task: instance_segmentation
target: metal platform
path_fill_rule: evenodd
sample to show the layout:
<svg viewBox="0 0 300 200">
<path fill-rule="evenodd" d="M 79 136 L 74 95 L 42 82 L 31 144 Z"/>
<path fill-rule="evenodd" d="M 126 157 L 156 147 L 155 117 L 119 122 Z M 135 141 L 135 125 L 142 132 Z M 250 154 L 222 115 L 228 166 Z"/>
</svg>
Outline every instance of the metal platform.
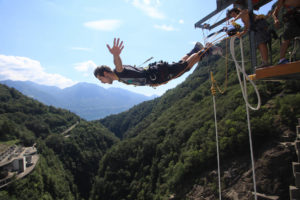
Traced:
<svg viewBox="0 0 300 200">
<path fill-rule="evenodd" d="M 229 6 L 235 3 L 239 2 L 243 2 L 243 1 L 247 2 L 247 0 L 216 0 L 216 10 L 215 10 L 197 22 L 195 24 L 195 28 L 202 28 L 210 30 L 218 26 L 223 23 L 228 19 L 224 18 L 213 24 L 212 25 L 203 23 L 205 22 L 220 12 L 225 9 Z M 257 9 L 270 2 L 272 1 L 270 0 L 260 0 L 255 3 L 254 3 L 253 7 Z"/>
<path fill-rule="evenodd" d="M 273 66 L 263 68 L 255 70 L 255 74 L 249 76 L 250 79 L 253 80 L 273 80 L 271 81 L 278 80 L 300 80 L 300 61 L 295 61 L 297 62 L 287 63 L 289 64 L 284 64 Z"/>
</svg>

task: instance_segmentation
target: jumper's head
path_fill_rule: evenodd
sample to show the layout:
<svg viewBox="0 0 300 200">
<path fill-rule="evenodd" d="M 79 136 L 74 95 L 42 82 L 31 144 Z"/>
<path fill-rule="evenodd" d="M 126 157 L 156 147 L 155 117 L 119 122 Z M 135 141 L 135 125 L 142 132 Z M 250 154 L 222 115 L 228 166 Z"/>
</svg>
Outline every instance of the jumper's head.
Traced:
<svg viewBox="0 0 300 200">
<path fill-rule="evenodd" d="M 234 8 L 227 10 L 227 18 L 229 19 L 233 17 L 235 17 L 240 13 L 240 9 L 235 7 Z"/>
<path fill-rule="evenodd" d="M 112 83 L 113 81 L 112 76 L 113 72 L 112 72 L 111 68 L 107 67 L 109 66 L 103 65 L 102 66 L 98 66 L 94 71 L 94 76 L 103 83 L 113 84 Z"/>
</svg>

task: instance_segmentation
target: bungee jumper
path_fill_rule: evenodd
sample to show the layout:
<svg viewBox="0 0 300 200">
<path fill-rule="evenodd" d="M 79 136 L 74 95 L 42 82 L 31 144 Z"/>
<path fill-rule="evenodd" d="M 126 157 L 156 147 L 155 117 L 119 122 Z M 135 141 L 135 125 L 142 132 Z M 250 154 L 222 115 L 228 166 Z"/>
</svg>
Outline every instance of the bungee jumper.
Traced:
<svg viewBox="0 0 300 200">
<path fill-rule="evenodd" d="M 116 80 L 123 83 L 128 84 L 139 86 L 146 86 L 146 85 L 155 87 L 160 85 L 165 84 L 169 81 L 180 76 L 191 69 L 194 65 L 200 61 L 205 57 L 209 55 L 222 55 L 221 47 L 214 46 L 210 43 L 207 43 L 205 48 L 200 42 L 197 42 L 192 50 L 188 53 L 178 62 L 170 64 L 166 62 L 161 61 L 150 64 L 145 68 L 141 67 L 137 67 L 129 65 L 123 65 L 120 55 L 124 47 L 123 42 L 118 39 L 114 38 L 113 46 L 111 48 L 107 43 L 107 47 L 109 51 L 113 56 L 115 68 L 113 71 L 110 67 L 103 65 L 97 67 L 94 71 L 94 76 L 98 79 L 103 83 L 112 84 Z"/>
</svg>

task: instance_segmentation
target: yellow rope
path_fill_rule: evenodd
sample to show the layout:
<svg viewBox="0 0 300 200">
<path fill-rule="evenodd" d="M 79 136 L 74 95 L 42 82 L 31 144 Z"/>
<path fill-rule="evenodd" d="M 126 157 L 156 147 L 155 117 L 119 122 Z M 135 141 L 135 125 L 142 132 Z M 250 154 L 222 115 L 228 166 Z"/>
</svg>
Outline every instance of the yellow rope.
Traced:
<svg viewBox="0 0 300 200">
<path fill-rule="evenodd" d="M 216 90 L 214 86 L 215 85 L 215 81 L 213 75 L 212 71 L 211 73 L 210 71 L 211 79 L 211 92 L 214 97 L 216 94 Z"/>
<path fill-rule="evenodd" d="M 215 85 L 217 89 L 218 89 L 219 93 L 223 94 L 225 93 L 227 89 L 228 77 L 228 52 L 227 37 L 226 39 L 226 67 L 225 82 L 224 90 L 222 91 L 215 80 L 212 72 L 210 72 L 211 74 L 211 80 L 212 84 L 211 89 L 212 95 L 214 95 L 215 97 L 216 92 Z"/>
</svg>

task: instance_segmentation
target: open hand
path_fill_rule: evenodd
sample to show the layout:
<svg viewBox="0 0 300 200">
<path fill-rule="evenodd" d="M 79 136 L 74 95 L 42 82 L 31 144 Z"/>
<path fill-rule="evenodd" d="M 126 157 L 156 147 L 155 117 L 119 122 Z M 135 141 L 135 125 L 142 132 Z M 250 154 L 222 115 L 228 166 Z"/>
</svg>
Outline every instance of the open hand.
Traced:
<svg viewBox="0 0 300 200">
<path fill-rule="evenodd" d="M 107 47 L 112 55 L 120 55 L 124 47 L 123 42 L 122 40 L 120 43 L 120 38 L 114 38 L 113 47 L 111 48 L 107 43 Z"/>
<path fill-rule="evenodd" d="M 239 38 L 240 39 L 243 35 L 241 32 L 237 32 L 235 36 Z"/>
<path fill-rule="evenodd" d="M 279 20 L 275 20 L 274 24 L 275 28 L 279 29 L 278 28 L 280 27 L 280 23 Z"/>
</svg>

